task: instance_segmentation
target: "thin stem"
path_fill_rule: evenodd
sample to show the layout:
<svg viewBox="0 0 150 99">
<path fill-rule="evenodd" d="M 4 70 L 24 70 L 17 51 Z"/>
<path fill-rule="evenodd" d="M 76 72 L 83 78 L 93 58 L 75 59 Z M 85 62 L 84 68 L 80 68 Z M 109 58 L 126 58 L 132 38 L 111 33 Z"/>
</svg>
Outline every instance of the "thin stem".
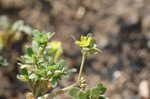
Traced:
<svg viewBox="0 0 150 99">
<path fill-rule="evenodd" d="M 48 95 L 47 97 L 46 95 L 46 99 L 52 98 L 60 94 L 62 94 L 69 90 L 77 85 L 77 83 L 75 83 L 69 86 L 59 90 L 53 93 L 49 94 Z"/>
<path fill-rule="evenodd" d="M 84 51 L 82 54 L 82 61 L 81 62 L 79 74 L 77 82 L 79 82 L 81 77 L 84 65 L 86 56 L 86 53 Z"/>
</svg>

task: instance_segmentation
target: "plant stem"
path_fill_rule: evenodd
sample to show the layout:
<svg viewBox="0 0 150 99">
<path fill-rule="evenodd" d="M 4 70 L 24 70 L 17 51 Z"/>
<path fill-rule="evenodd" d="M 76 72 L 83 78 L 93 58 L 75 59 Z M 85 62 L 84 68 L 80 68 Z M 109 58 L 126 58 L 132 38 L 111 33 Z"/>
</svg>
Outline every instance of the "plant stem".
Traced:
<svg viewBox="0 0 150 99">
<path fill-rule="evenodd" d="M 86 56 L 86 54 L 84 51 L 82 54 L 82 58 L 79 72 L 78 79 L 79 80 L 75 81 L 77 82 L 69 86 L 59 90 L 53 93 L 49 94 L 48 95 L 47 97 L 46 95 L 46 99 L 49 99 L 54 97 L 60 94 L 62 94 L 74 87 L 78 85 L 81 77 L 84 65 Z"/>
<path fill-rule="evenodd" d="M 69 86 L 59 90 L 53 93 L 49 94 L 48 95 L 47 97 L 46 95 L 46 99 L 50 99 L 60 94 L 62 94 L 69 90 L 77 85 L 77 83 L 75 83 Z"/>
<path fill-rule="evenodd" d="M 26 92 L 26 99 L 36 99 L 33 94 L 32 92 L 28 92 L 27 94 Z"/>
<path fill-rule="evenodd" d="M 82 58 L 80 68 L 79 74 L 77 82 L 79 82 L 81 77 L 84 65 L 86 56 L 86 53 L 84 51 L 82 54 Z"/>
</svg>

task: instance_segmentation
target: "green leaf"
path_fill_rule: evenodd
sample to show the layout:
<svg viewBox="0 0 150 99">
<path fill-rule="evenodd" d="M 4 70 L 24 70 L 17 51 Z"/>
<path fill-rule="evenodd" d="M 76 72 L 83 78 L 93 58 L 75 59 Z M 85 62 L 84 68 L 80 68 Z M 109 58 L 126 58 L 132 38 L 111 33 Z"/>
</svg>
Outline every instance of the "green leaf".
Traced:
<svg viewBox="0 0 150 99">
<path fill-rule="evenodd" d="M 27 48 L 27 54 L 30 56 L 32 56 L 34 53 L 32 49 L 33 48 Z"/>
<path fill-rule="evenodd" d="M 86 92 L 80 91 L 78 95 L 79 99 L 88 99 L 88 95 L 85 93 Z"/>
<path fill-rule="evenodd" d="M 32 32 L 33 38 L 34 38 L 38 37 L 41 33 L 37 30 L 33 30 Z"/>
<path fill-rule="evenodd" d="M 22 27 L 24 23 L 22 20 L 18 20 L 20 21 L 17 21 L 12 25 L 11 30 L 13 32 L 15 32 L 20 29 L 21 25 Z"/>
<path fill-rule="evenodd" d="M 93 88 L 91 91 L 90 95 L 93 97 L 99 97 L 100 95 L 100 90 L 97 88 Z"/>
<path fill-rule="evenodd" d="M 24 69 L 20 69 L 22 70 L 20 71 L 22 75 L 28 75 L 28 70 L 26 68 L 22 68 Z"/>
<path fill-rule="evenodd" d="M 53 72 L 49 71 L 48 70 L 47 75 L 52 75 L 52 73 Z"/>
<path fill-rule="evenodd" d="M 0 57 L 0 67 L 3 66 L 7 66 L 8 64 L 7 60 L 1 56 Z"/>
<path fill-rule="evenodd" d="M 48 37 L 46 35 L 42 35 L 38 37 L 38 38 L 39 43 L 43 43 L 42 44 L 47 42 L 48 41 Z"/>
<path fill-rule="evenodd" d="M 50 65 L 52 66 L 48 66 L 47 69 L 48 71 L 52 71 L 52 72 L 56 70 L 57 70 L 58 67 L 54 65 Z"/>
<path fill-rule="evenodd" d="M 62 71 L 58 70 L 57 69 L 54 73 L 55 78 L 56 77 L 62 74 Z"/>
<path fill-rule="evenodd" d="M 29 80 L 28 77 L 29 76 L 21 75 L 17 75 L 17 78 L 25 82 L 27 82 Z"/>
<path fill-rule="evenodd" d="M 100 94 L 104 94 L 107 90 L 107 88 L 106 88 L 101 84 L 97 84 L 96 88 L 97 87 L 100 91 Z"/>
<path fill-rule="evenodd" d="M 51 82 L 53 88 L 55 88 L 58 84 L 57 80 L 55 79 L 54 78 Z"/>
<path fill-rule="evenodd" d="M 29 77 L 29 79 L 33 80 L 32 79 L 38 80 L 36 79 L 38 79 L 38 75 L 34 74 L 31 74 Z"/>
<path fill-rule="evenodd" d="M 81 90 L 80 89 L 75 87 L 73 88 L 69 91 L 69 95 L 75 97 L 79 94 L 77 93 Z"/>
<path fill-rule="evenodd" d="M 95 97 L 100 97 L 100 95 L 102 95 L 106 92 L 106 88 L 101 84 L 99 84 L 95 87 L 97 88 L 92 88 L 90 91 L 90 96 L 94 98 Z"/>
<path fill-rule="evenodd" d="M 104 96 L 100 96 L 99 99 L 108 99 L 108 98 Z"/>
</svg>

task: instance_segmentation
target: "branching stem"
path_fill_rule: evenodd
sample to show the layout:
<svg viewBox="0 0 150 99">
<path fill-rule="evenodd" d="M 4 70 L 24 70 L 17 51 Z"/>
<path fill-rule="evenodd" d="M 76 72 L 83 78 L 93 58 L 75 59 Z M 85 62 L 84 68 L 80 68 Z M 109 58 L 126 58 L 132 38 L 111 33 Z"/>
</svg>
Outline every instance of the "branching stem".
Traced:
<svg viewBox="0 0 150 99">
<path fill-rule="evenodd" d="M 82 58 L 79 72 L 78 79 L 79 80 L 75 81 L 77 82 L 69 86 L 59 90 L 53 93 L 49 94 L 48 95 L 47 97 L 46 95 L 46 99 L 49 99 L 54 97 L 60 94 L 62 94 L 74 87 L 78 85 L 80 81 L 82 74 L 83 69 L 86 57 L 86 53 L 84 51 L 82 54 Z"/>
<path fill-rule="evenodd" d="M 77 83 L 75 83 L 69 86 L 59 90 L 53 93 L 47 95 L 49 96 L 46 96 L 46 99 L 50 99 L 55 97 L 56 96 L 60 94 L 63 94 L 67 91 L 76 86 L 77 86 Z"/>
</svg>

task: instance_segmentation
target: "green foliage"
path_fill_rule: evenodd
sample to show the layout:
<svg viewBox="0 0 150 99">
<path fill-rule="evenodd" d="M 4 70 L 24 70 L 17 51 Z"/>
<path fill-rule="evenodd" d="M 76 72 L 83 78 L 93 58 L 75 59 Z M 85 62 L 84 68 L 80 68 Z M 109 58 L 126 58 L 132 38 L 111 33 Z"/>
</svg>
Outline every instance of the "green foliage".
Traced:
<svg viewBox="0 0 150 99">
<path fill-rule="evenodd" d="M 59 80 L 65 76 L 69 75 L 68 74 L 71 70 L 67 69 L 66 63 L 61 57 L 63 53 L 63 50 L 61 46 L 61 42 L 55 41 L 51 41 L 49 40 L 53 37 L 54 33 L 44 33 L 37 31 L 33 31 L 32 34 L 33 34 L 32 43 L 26 47 L 25 54 L 25 55 L 21 57 L 21 62 L 19 63 L 20 67 L 20 73 L 17 77 L 21 80 L 28 83 L 32 92 L 31 97 L 34 99 L 38 98 L 36 97 L 40 97 L 43 99 L 49 99 L 45 97 L 51 97 L 49 98 L 51 99 L 58 95 L 67 92 L 65 91 L 69 91 L 70 97 L 71 95 L 73 99 L 105 99 L 107 98 L 103 95 L 106 91 L 106 89 L 102 84 L 98 84 L 95 88 L 86 89 L 87 86 L 86 81 L 81 75 L 86 57 L 90 54 L 95 54 L 101 51 L 96 47 L 96 43 L 94 39 L 88 35 L 89 36 L 81 36 L 81 39 L 78 41 L 76 41 L 76 44 L 80 46 L 82 53 L 82 59 L 79 74 L 78 79 L 73 85 L 69 86 L 66 87 L 48 95 L 46 95 L 47 92 L 52 89 L 56 87 Z"/>
<path fill-rule="evenodd" d="M 85 90 L 81 90 L 81 89 L 76 87 L 72 88 L 69 92 L 70 96 L 74 97 L 72 98 L 75 99 L 106 99 L 106 97 L 104 95 L 105 91 L 106 93 L 106 89 L 102 84 L 98 84 L 95 88 L 93 88 Z"/>
<path fill-rule="evenodd" d="M 63 50 L 61 46 L 61 43 L 57 41 L 51 42 L 49 41 L 54 34 L 55 33 L 43 33 L 38 31 L 34 31 L 33 34 L 32 44 L 26 48 L 26 52 L 24 56 L 22 56 L 20 66 L 20 75 L 18 75 L 18 78 L 23 81 L 28 82 L 35 97 L 36 96 L 43 95 L 49 90 L 56 87 L 59 80 L 63 77 L 67 75 L 68 71 L 67 66 L 66 68 L 66 63 L 61 57 L 63 53 Z"/>
</svg>

